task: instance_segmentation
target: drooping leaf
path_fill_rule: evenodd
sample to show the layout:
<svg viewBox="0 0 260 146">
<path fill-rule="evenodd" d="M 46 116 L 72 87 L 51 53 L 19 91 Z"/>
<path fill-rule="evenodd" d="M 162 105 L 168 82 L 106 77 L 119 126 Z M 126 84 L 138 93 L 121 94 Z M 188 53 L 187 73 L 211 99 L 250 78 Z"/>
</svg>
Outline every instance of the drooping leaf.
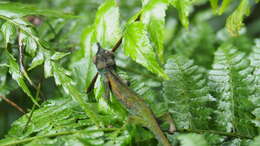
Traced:
<svg viewBox="0 0 260 146">
<path fill-rule="evenodd" d="M 32 38 L 31 37 L 27 37 L 24 41 L 25 41 L 25 47 L 26 45 L 25 51 L 29 54 L 34 57 L 37 50 L 37 45 L 36 41 Z"/>
<path fill-rule="evenodd" d="M 73 84 L 72 79 L 67 75 L 65 70 L 61 67 L 56 64 L 57 63 L 51 62 L 51 65 L 53 69 L 53 74 L 55 81 L 57 85 L 62 85 L 63 88 L 65 92 L 69 95 L 76 101 L 77 101 L 83 110 L 97 126 L 100 126 L 101 122 L 101 121 L 98 116 L 95 110 L 94 111 L 89 102 L 88 104 L 86 101 L 88 99 L 86 94 L 84 94 L 78 91 Z"/>
<path fill-rule="evenodd" d="M 86 91 L 89 86 L 91 82 L 91 81 L 95 75 L 97 73 L 96 68 L 93 62 L 93 59 L 95 51 L 95 46 L 92 41 L 93 37 L 94 27 L 90 26 L 86 28 L 82 34 L 81 39 L 81 48 L 76 53 L 72 54 L 73 56 L 73 61 L 72 59 L 70 68 L 72 68 L 72 75 L 74 78 L 76 83 L 79 90 L 80 91 Z M 77 78 L 80 76 L 82 78 Z"/>
<path fill-rule="evenodd" d="M 206 107 L 210 101 L 214 101 L 214 98 L 209 94 L 209 90 L 207 86 L 207 81 L 205 77 L 205 74 L 201 68 L 193 64 L 193 61 L 186 58 L 182 56 L 174 56 L 167 60 L 165 67 L 166 72 L 171 79 L 163 82 L 163 86 L 164 96 L 169 107 L 169 111 L 172 115 L 175 121 L 178 128 L 182 128 L 207 129 L 209 125 L 208 121 L 210 120 L 211 109 Z"/>
<path fill-rule="evenodd" d="M 24 78 L 21 73 L 19 69 L 19 65 L 16 63 L 16 59 L 14 58 L 12 54 L 8 53 L 9 68 L 9 72 L 12 76 L 12 77 L 18 84 L 21 88 L 29 97 L 35 105 L 39 106 L 38 102 L 36 100 L 32 95 L 31 92 L 26 84 L 24 80 Z"/>
<path fill-rule="evenodd" d="M 51 64 L 51 60 L 48 58 L 46 58 L 44 62 L 44 77 L 47 78 L 53 76 L 53 69 Z"/>
<path fill-rule="evenodd" d="M 168 2 L 167 0 L 150 0 L 149 3 L 144 6 L 141 19 L 144 24 L 147 25 L 148 29 L 149 34 L 150 32 L 151 41 L 156 45 L 154 45 L 156 49 L 157 55 L 159 58 L 161 62 L 163 62 L 164 44 L 164 34 L 165 16 L 165 12 L 167 8 Z"/>
<path fill-rule="evenodd" d="M 228 132 L 232 131 L 251 136 L 255 136 L 255 128 L 251 122 L 253 117 L 250 113 L 254 108 L 253 104 L 250 100 L 254 98 L 255 92 L 255 78 L 252 74 L 253 69 L 250 65 L 250 61 L 246 58 L 245 53 L 240 52 L 235 48 L 229 44 L 223 44 L 215 53 L 215 58 L 214 63 L 212 67 L 213 68 L 209 73 L 209 85 L 212 91 L 216 94 L 217 102 L 216 121 L 218 125 L 218 129 L 220 129 Z"/>
<path fill-rule="evenodd" d="M 33 59 L 31 63 L 29 69 L 28 67 L 28 71 L 31 70 L 36 67 L 42 64 L 43 64 L 44 60 L 44 54 L 41 50 L 41 48 L 37 53 L 37 54 Z"/>
<path fill-rule="evenodd" d="M 3 34 L 5 41 L 6 45 L 9 43 L 12 36 L 13 35 L 16 33 L 16 29 L 14 25 L 12 23 L 6 22 L 1 26 L 1 30 Z"/>
<path fill-rule="evenodd" d="M 135 22 L 133 23 L 128 25 L 125 31 L 124 37 L 123 40 L 123 47 L 126 55 L 131 57 L 133 60 L 142 65 L 152 72 L 155 73 L 156 73 L 160 76 L 166 79 L 168 79 L 167 75 L 164 72 L 157 61 L 155 53 L 153 50 L 149 40 L 147 34 L 146 28 L 144 24 L 140 22 Z"/>
<path fill-rule="evenodd" d="M 15 81 L 11 80 L 8 79 L 8 69 L 9 65 L 8 60 L 8 56 L 6 52 L 7 51 L 2 51 L 0 54 L 0 95 L 4 96 L 5 95 L 9 94 L 12 90 L 17 88 L 17 83 L 16 85 Z M 2 100 L 1 98 L 0 101 Z"/>
<path fill-rule="evenodd" d="M 183 26 L 185 26 L 187 28 L 189 25 L 189 19 L 188 19 L 191 3 L 192 5 L 192 1 L 190 0 L 172 0 L 171 4 L 178 10 L 180 20 Z"/>
<path fill-rule="evenodd" d="M 58 60 L 70 54 L 70 52 L 65 53 L 63 52 L 56 52 L 51 56 L 51 60 Z"/>
<path fill-rule="evenodd" d="M 229 33 L 233 36 L 238 36 L 239 34 L 240 29 L 244 26 L 243 20 L 245 16 L 248 16 L 250 12 L 250 9 L 248 0 L 242 0 L 239 5 L 236 9 L 227 19 L 226 23 L 226 27 Z"/>
<path fill-rule="evenodd" d="M 12 3 L 5 2 L 1 2 L 0 5 L 0 15 L 11 18 L 22 17 L 30 15 L 42 15 L 50 17 L 58 17 L 67 18 L 71 18 L 76 17 L 68 14 L 65 14 L 59 11 L 52 10 L 46 9 L 41 9 L 37 8 L 32 5 L 28 5 L 20 3 L 16 3 L 12 2 Z"/>
<path fill-rule="evenodd" d="M 114 46 L 117 41 L 119 40 L 121 32 L 119 20 L 119 9 L 117 5 L 115 0 L 106 0 L 99 8 L 96 14 L 95 25 L 94 23 L 95 29 L 95 35 L 98 42 L 101 43 L 102 47 L 110 47 Z"/>
<path fill-rule="evenodd" d="M 208 146 L 207 142 L 202 135 L 191 133 L 189 134 L 185 134 L 178 136 L 179 141 L 180 139 L 181 146 Z"/>
</svg>

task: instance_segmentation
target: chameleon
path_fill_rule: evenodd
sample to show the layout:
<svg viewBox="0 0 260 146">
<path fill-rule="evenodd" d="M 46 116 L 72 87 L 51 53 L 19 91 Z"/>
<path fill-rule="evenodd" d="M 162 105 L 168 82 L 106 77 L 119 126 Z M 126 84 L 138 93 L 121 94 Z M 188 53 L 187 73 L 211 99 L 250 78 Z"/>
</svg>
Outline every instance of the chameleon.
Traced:
<svg viewBox="0 0 260 146">
<path fill-rule="evenodd" d="M 130 88 L 128 86 L 116 73 L 115 69 L 116 65 L 113 52 L 103 49 L 98 43 L 98 50 L 95 57 L 94 58 L 94 63 L 100 75 L 104 78 L 105 86 L 109 88 L 105 92 L 107 95 L 109 90 L 114 94 L 116 98 L 127 110 L 130 114 L 132 116 L 137 120 L 145 127 L 149 129 L 154 135 L 157 140 L 164 146 L 171 146 L 170 142 L 169 141 L 161 129 L 152 111 L 142 98 L 138 97 L 140 96 Z"/>
</svg>

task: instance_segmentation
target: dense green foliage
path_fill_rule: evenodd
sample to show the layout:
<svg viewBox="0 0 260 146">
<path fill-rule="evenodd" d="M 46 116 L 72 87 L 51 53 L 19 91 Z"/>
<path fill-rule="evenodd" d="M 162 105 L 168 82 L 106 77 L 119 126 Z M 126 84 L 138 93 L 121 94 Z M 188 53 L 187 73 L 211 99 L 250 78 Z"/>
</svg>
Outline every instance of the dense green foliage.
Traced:
<svg viewBox="0 0 260 146">
<path fill-rule="evenodd" d="M 260 33 L 259 7 L 258 0 L 150 0 L 119 1 L 115 0 L 26 0 L 17 0 L 13 2 L 0 2 L 0 110 L 0 145 L 26 145 L 30 146 L 39 145 L 130 145 L 157 145 L 158 143 L 153 134 L 147 129 L 128 119 L 129 114 L 112 94 L 111 103 L 107 103 L 104 97 L 105 88 L 101 77 L 98 77 L 92 92 L 86 92 L 97 71 L 92 59 L 97 51 L 97 42 L 110 51 L 116 44 L 120 45 L 115 54 L 119 76 L 130 82 L 130 87 L 142 97 L 158 117 L 168 112 L 172 117 L 177 129 L 175 133 L 168 132 L 169 125 L 165 121 L 160 122 L 162 128 L 173 145 L 191 146 L 224 145 L 260 146 L 260 135 L 259 130 L 260 120 L 260 40 L 256 38 Z M 16 103 L 26 112 L 22 115 L 15 107 L 12 102 Z"/>
</svg>

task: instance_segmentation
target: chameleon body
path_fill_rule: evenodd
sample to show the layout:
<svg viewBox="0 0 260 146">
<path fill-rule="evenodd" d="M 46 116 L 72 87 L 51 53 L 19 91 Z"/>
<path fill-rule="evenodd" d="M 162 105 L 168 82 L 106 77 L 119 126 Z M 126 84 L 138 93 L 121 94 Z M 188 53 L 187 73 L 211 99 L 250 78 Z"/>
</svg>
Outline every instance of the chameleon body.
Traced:
<svg viewBox="0 0 260 146">
<path fill-rule="evenodd" d="M 104 50 L 98 44 L 99 48 L 97 54 L 94 59 L 94 62 L 100 74 L 105 78 L 105 82 L 112 92 L 116 97 L 124 106 L 129 112 L 131 114 L 141 120 L 140 124 L 141 122 L 145 128 L 146 127 L 154 134 L 156 138 L 161 144 L 165 146 L 169 146 L 171 145 L 166 137 L 160 128 L 152 111 L 149 107 L 139 95 L 129 88 L 126 83 L 123 82 L 116 74 L 115 70 L 116 64 L 115 66 L 114 56 L 112 52 Z"/>
</svg>

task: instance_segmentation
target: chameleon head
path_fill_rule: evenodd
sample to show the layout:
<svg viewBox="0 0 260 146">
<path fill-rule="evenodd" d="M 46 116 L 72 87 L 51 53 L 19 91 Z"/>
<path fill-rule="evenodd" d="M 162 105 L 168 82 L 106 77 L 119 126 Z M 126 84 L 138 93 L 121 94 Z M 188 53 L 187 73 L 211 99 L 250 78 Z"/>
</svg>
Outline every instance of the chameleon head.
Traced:
<svg viewBox="0 0 260 146">
<path fill-rule="evenodd" d="M 109 69 L 111 69 L 115 67 L 114 55 L 113 52 L 109 51 L 106 50 L 101 47 L 99 43 L 97 44 L 98 46 L 98 50 L 95 57 L 94 58 L 94 64 L 95 64 L 97 69 L 99 70 L 97 71 L 105 71 Z"/>
</svg>

